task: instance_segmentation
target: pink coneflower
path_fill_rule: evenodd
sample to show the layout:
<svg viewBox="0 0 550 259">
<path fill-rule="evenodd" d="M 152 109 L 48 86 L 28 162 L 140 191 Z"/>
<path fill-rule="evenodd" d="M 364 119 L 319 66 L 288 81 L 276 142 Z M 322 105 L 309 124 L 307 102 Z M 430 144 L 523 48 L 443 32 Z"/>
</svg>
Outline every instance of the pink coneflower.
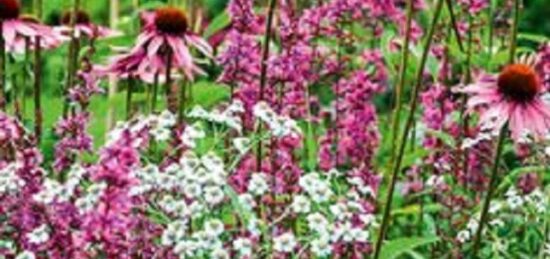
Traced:
<svg viewBox="0 0 550 259">
<path fill-rule="evenodd" d="M 36 37 L 40 38 L 40 47 L 44 49 L 54 48 L 61 44 L 63 38 L 51 28 L 42 24 L 35 18 L 28 16 L 20 16 L 20 3 L 16 0 L 0 0 L 0 18 L 2 21 L 2 35 L 6 43 L 6 52 L 24 53 L 26 46 L 33 50 L 35 47 Z"/>
<path fill-rule="evenodd" d="M 142 33 L 139 35 L 137 43 L 133 51 L 134 55 L 139 55 L 141 50 L 145 50 L 145 56 L 140 65 L 139 73 L 150 72 L 154 74 L 161 73 L 166 70 L 167 65 L 166 61 L 170 60 L 170 67 L 174 69 L 181 69 L 184 74 L 188 79 L 193 80 L 195 74 L 205 74 L 195 63 L 189 50 L 189 46 L 194 47 L 206 56 L 210 57 L 212 52 L 211 48 L 207 42 L 198 36 L 193 34 L 189 29 L 188 21 L 183 11 L 179 9 L 171 7 L 165 7 L 156 10 L 154 13 L 143 13 L 144 27 Z M 170 59 L 166 57 L 170 54 Z"/>
<path fill-rule="evenodd" d="M 542 137 L 547 134 L 550 128 L 550 108 L 542 100 L 541 95 L 544 91 L 540 77 L 534 68 L 534 58 L 523 58 L 520 62 L 506 66 L 498 75 L 482 75 L 477 83 L 468 86 L 459 91 L 472 95 L 468 102 L 469 109 L 480 106 L 486 106 L 481 112 L 480 125 L 484 128 L 492 130 L 496 132 L 508 122 L 514 140 L 518 141 L 522 139 L 527 135 L 531 135 L 536 138 Z"/>
<path fill-rule="evenodd" d="M 104 38 L 120 36 L 121 34 L 120 32 L 93 23 L 88 13 L 84 11 L 80 10 L 76 12 L 75 29 L 76 33 L 75 34 L 76 37 L 80 37 L 80 35 L 84 35 L 90 38 Z M 56 27 L 56 31 L 64 35 L 70 35 L 71 29 L 72 11 L 66 11 L 62 16 L 60 22 L 61 26 Z M 70 41 L 70 36 L 65 39 Z"/>
</svg>

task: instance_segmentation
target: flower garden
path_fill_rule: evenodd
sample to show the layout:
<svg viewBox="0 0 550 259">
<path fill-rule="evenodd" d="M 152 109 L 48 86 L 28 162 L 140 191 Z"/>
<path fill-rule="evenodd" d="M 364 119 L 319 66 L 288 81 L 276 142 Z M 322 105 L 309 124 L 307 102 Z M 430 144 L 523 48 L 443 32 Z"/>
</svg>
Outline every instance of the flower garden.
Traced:
<svg viewBox="0 0 550 259">
<path fill-rule="evenodd" d="M 550 18 L 533 14 L 538 9 L 550 11 L 550 2 L 513 0 L 158 0 L 83 1 L 0 0 L 0 258 L 32 259 L 37 258 L 381 258 L 550 258 L 550 53 Z M 544 22 L 529 23 L 536 18 Z"/>
</svg>

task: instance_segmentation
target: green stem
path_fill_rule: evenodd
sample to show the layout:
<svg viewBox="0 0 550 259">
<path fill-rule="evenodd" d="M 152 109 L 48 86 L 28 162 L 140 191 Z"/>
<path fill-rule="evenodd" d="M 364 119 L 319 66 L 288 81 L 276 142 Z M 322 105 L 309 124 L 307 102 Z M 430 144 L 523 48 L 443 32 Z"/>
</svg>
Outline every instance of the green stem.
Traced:
<svg viewBox="0 0 550 259">
<path fill-rule="evenodd" d="M 259 101 L 264 101 L 265 89 L 267 82 L 267 68 L 268 70 L 267 60 L 269 57 L 269 46 L 271 41 L 272 35 L 272 27 L 274 14 L 276 7 L 277 0 L 271 0 L 269 4 L 268 14 L 267 18 L 266 29 L 263 46 L 261 63 L 260 86 L 260 92 Z M 260 173 L 262 166 L 262 142 L 260 141 L 257 145 L 257 169 Z M 257 130 L 257 134 L 261 134 L 262 130 L 262 124 L 260 123 Z"/>
<path fill-rule="evenodd" d="M 402 90 L 404 86 L 407 69 L 408 60 L 409 54 L 409 48 L 411 36 L 412 18 L 414 14 L 413 0 L 408 0 L 407 5 L 406 32 L 405 41 L 402 47 L 402 53 L 398 82 L 395 89 L 394 109 L 392 118 L 391 135 L 392 133 L 391 146 L 391 155 L 390 164 L 392 164 L 394 159 L 395 159 L 396 141 L 398 135 L 400 118 L 401 110 L 402 94 Z"/>
<path fill-rule="evenodd" d="M 186 93 L 187 89 L 188 81 L 186 81 L 181 85 L 180 92 L 179 103 L 179 107 L 178 122 L 181 123 L 183 122 L 185 117 L 186 101 Z"/>
<path fill-rule="evenodd" d="M 481 241 L 481 237 L 485 223 L 487 220 L 491 199 L 496 188 L 497 182 L 498 170 L 503 149 L 506 130 L 506 126 L 503 126 L 499 134 L 497 146 L 489 184 L 489 188 L 485 199 L 483 205 L 480 218 L 478 227 L 474 238 L 473 245 L 473 256 L 477 257 L 478 252 Z"/>
<path fill-rule="evenodd" d="M 458 27 L 455 16 L 452 3 L 451 4 L 451 0 L 446 0 L 446 5 L 448 9 L 452 25 L 457 41 L 459 48 L 461 52 L 464 52 L 464 49 L 462 41 Z"/>
<path fill-rule="evenodd" d="M 159 73 L 157 72 L 154 77 L 154 79 L 151 96 L 151 106 L 150 113 L 154 114 L 156 111 L 157 102 L 158 96 L 157 98 L 158 93 L 159 79 Z"/>
<path fill-rule="evenodd" d="M 509 62 L 510 64 L 514 63 L 515 57 L 516 48 L 517 40 L 517 36 L 519 23 L 520 7 L 520 0 L 515 0 L 514 3 L 514 18 L 512 26 L 512 32 L 510 36 L 511 38 L 510 47 L 509 58 Z"/>
<path fill-rule="evenodd" d="M 443 4 L 443 0 L 438 0 L 436 6 L 435 12 L 430 25 L 422 55 L 416 77 L 416 81 L 413 89 L 412 90 L 412 97 L 410 103 L 410 107 L 407 120 L 405 125 L 396 159 L 393 164 L 392 169 L 390 184 L 388 188 L 386 201 L 381 228 L 376 242 L 374 259 L 379 259 L 381 247 L 386 233 L 390 218 L 391 207 L 393 199 L 393 195 L 399 172 L 400 172 L 408 137 L 415 120 L 415 112 L 418 105 L 418 97 L 423 81 L 423 77 L 424 71 L 430 51 L 437 24 L 440 16 Z"/>
<path fill-rule="evenodd" d="M 504 144 L 505 135 L 507 126 L 503 126 L 500 131 L 498 138 L 498 141 L 490 180 L 489 187 L 482 209 L 478 228 L 475 235 L 473 243 L 473 255 L 476 256 L 478 252 L 481 241 L 481 237 L 483 230 L 483 228 L 487 220 L 488 215 L 488 211 L 493 194 L 496 188 L 497 179 L 498 171 L 498 167 L 500 163 L 501 155 Z M 513 64 L 515 59 L 516 44 L 517 38 L 517 32 L 519 20 L 520 4 L 520 0 L 514 0 L 514 17 L 510 39 L 509 64 Z"/>
</svg>

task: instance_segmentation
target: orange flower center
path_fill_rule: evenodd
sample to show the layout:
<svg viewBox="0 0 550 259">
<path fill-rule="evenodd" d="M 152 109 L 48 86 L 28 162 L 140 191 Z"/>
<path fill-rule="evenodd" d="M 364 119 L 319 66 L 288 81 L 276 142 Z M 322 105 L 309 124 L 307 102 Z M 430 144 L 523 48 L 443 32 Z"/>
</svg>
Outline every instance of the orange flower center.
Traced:
<svg viewBox="0 0 550 259">
<path fill-rule="evenodd" d="M 540 81 L 536 71 L 528 65 L 520 64 L 513 64 L 505 67 L 498 77 L 498 90 L 509 99 L 521 102 L 527 102 L 533 100 L 540 90 Z"/>
<path fill-rule="evenodd" d="M 84 11 L 80 10 L 76 12 L 76 19 L 75 24 L 86 24 L 90 23 L 91 20 L 89 14 Z M 73 12 L 71 11 L 66 11 L 63 15 L 61 19 L 61 23 L 65 25 L 70 25 L 73 14 Z"/>
<path fill-rule="evenodd" d="M 0 0 L 0 19 L 14 19 L 19 17 L 20 11 L 20 6 L 18 1 L 16 0 Z"/>
<path fill-rule="evenodd" d="M 181 34 L 185 33 L 188 27 L 187 17 L 183 11 L 179 9 L 171 7 L 163 7 L 165 8 L 160 8 L 156 10 L 155 17 L 155 24 L 158 30 L 165 33 L 174 34 Z"/>
</svg>

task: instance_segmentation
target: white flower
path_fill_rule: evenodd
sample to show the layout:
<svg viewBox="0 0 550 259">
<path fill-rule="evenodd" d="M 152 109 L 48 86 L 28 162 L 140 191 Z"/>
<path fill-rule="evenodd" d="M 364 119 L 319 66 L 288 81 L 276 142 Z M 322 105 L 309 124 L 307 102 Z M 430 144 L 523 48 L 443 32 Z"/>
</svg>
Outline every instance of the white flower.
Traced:
<svg viewBox="0 0 550 259">
<path fill-rule="evenodd" d="M 504 222 L 500 219 L 493 219 L 495 220 L 491 220 L 489 223 L 490 226 L 498 227 L 502 227 L 504 226 Z"/>
<path fill-rule="evenodd" d="M 42 225 L 36 228 L 31 232 L 26 234 L 26 236 L 30 243 L 35 244 L 40 244 L 45 242 L 49 240 L 50 236 L 49 235 L 49 229 L 47 225 L 46 224 L 42 224 Z"/>
<path fill-rule="evenodd" d="M 318 213 L 314 213 L 307 216 L 308 226 L 310 229 L 319 232 L 325 232 L 327 227 L 329 223 L 328 221 L 322 214 Z"/>
<path fill-rule="evenodd" d="M 0 240 L 0 250 L 3 250 L 9 252 L 13 252 L 14 248 L 14 245 L 12 241 L 4 240 Z"/>
<path fill-rule="evenodd" d="M 516 209 L 520 207 L 524 204 L 523 198 L 519 196 L 509 196 L 506 200 L 508 205 L 512 210 Z"/>
<path fill-rule="evenodd" d="M 225 249 L 221 248 L 217 248 L 212 251 L 210 255 L 210 258 L 215 259 L 228 259 L 230 258 L 228 253 Z"/>
<path fill-rule="evenodd" d="M 242 237 L 239 237 L 233 241 L 233 247 L 237 252 L 239 255 L 244 256 L 250 256 L 252 253 L 253 246 L 251 241 L 250 240 L 250 239 Z"/>
<path fill-rule="evenodd" d="M 363 214 L 359 216 L 361 221 L 367 226 L 374 225 L 376 225 L 376 219 L 375 215 L 371 214 Z"/>
<path fill-rule="evenodd" d="M 185 233 L 187 229 L 187 221 L 185 220 L 179 220 L 169 223 L 168 225 L 164 231 L 161 240 L 162 245 L 166 246 L 170 246 L 177 243 L 178 242 L 183 239 L 186 233 Z"/>
<path fill-rule="evenodd" d="M 426 182 L 426 185 L 430 187 L 436 187 L 441 185 L 445 183 L 444 180 L 443 176 L 439 175 L 431 175 Z"/>
<path fill-rule="evenodd" d="M 16 259 L 34 259 L 36 258 L 34 253 L 30 251 L 26 250 L 18 254 L 15 258 Z"/>
<path fill-rule="evenodd" d="M 476 232 L 479 226 L 479 224 L 477 220 L 473 219 L 472 219 L 468 222 L 467 227 L 471 232 Z"/>
<path fill-rule="evenodd" d="M 311 204 L 309 200 L 306 196 L 302 195 L 295 195 L 293 201 L 291 205 L 291 209 L 296 213 L 309 213 L 311 208 Z"/>
<path fill-rule="evenodd" d="M 174 114 L 167 110 L 164 110 L 158 117 L 158 122 L 159 126 L 165 128 L 169 128 L 175 125 L 176 123 L 176 117 Z"/>
<path fill-rule="evenodd" d="M 293 251 L 297 244 L 294 236 L 291 232 L 287 232 L 287 233 L 282 234 L 274 238 L 274 242 L 273 249 L 278 252 L 289 253 Z"/>
<path fill-rule="evenodd" d="M 248 185 L 248 192 L 256 196 L 260 196 L 264 194 L 269 190 L 269 186 L 268 186 L 265 174 L 261 173 L 256 173 L 252 175 Z"/>
<path fill-rule="evenodd" d="M 209 117 L 209 113 L 204 109 L 200 106 L 196 106 L 188 113 L 188 117 L 192 118 L 205 119 Z"/>
<path fill-rule="evenodd" d="M 239 137 L 241 138 L 234 138 L 233 140 L 233 144 L 237 151 L 242 155 L 246 154 L 250 148 L 250 144 L 251 142 L 249 138 L 243 137 Z"/>
<path fill-rule="evenodd" d="M 251 194 L 247 193 L 243 193 L 238 196 L 239 204 L 247 210 L 251 210 L 257 206 L 256 202 L 255 202 L 254 198 Z"/>
<path fill-rule="evenodd" d="M 457 236 L 457 241 L 461 243 L 464 243 L 470 240 L 471 236 L 471 235 L 470 231 L 466 230 L 463 230 L 459 232 Z"/>
<path fill-rule="evenodd" d="M 369 232 L 359 228 L 353 228 L 350 232 L 350 234 L 355 241 L 358 242 L 363 242 L 363 243 L 367 242 L 370 235 Z"/>
<path fill-rule="evenodd" d="M 320 182 L 320 184 L 316 185 L 311 191 L 310 189 L 309 195 L 311 196 L 312 200 L 318 203 L 327 202 L 333 194 L 331 188 L 330 190 L 329 186 L 324 183 Z"/>
<path fill-rule="evenodd" d="M 194 183 L 190 183 L 186 185 L 185 184 L 183 191 L 185 195 L 189 198 L 195 198 L 200 197 L 203 191 L 201 186 L 198 184 Z"/>
<path fill-rule="evenodd" d="M 321 239 L 316 239 L 311 242 L 311 251 L 315 256 L 320 257 L 324 257 L 329 256 L 332 252 L 332 247 L 328 239 L 324 238 L 319 238 Z"/>
<path fill-rule="evenodd" d="M 220 187 L 216 186 L 208 186 L 204 188 L 204 198 L 207 203 L 211 205 L 216 205 L 220 203 L 224 200 L 224 193 L 222 189 Z"/>
<path fill-rule="evenodd" d="M 251 234 L 255 236 L 259 236 L 261 233 L 259 226 L 263 223 L 258 219 L 253 217 L 254 218 L 250 218 L 248 223 L 247 225 L 247 229 Z"/>
<path fill-rule="evenodd" d="M 489 213 L 492 214 L 499 212 L 502 208 L 502 203 L 498 202 L 494 202 L 490 205 L 489 209 Z"/>
<path fill-rule="evenodd" d="M 216 237 L 222 234 L 223 233 L 225 228 L 223 222 L 217 219 L 214 219 L 207 221 L 204 226 L 204 231 L 205 229 L 206 234 Z"/>
<path fill-rule="evenodd" d="M 198 244 L 194 241 L 190 240 L 179 240 L 175 245 L 173 251 L 181 256 L 190 256 L 190 257 L 194 256 L 195 251 L 199 248 Z"/>
<path fill-rule="evenodd" d="M 348 210 L 348 208 L 346 204 L 344 203 L 336 203 L 338 204 L 331 205 L 329 208 L 330 211 L 335 218 L 336 216 L 336 219 L 342 221 L 347 219 L 351 217 L 352 215 Z"/>
<path fill-rule="evenodd" d="M 16 164 L 12 163 L 0 170 L 0 195 L 5 193 L 10 194 L 14 194 L 18 192 L 25 185 L 25 181 L 18 176 L 16 172 Z"/>
<path fill-rule="evenodd" d="M 165 141 L 169 139 L 171 135 L 171 131 L 168 129 L 160 127 L 156 127 L 158 128 L 153 128 L 150 132 L 150 133 L 154 138 L 156 141 L 161 142 Z"/>
<path fill-rule="evenodd" d="M 204 167 L 210 171 L 215 172 L 224 172 L 224 164 L 223 159 L 212 152 L 210 152 L 202 157 L 201 158 L 201 162 Z"/>
</svg>

